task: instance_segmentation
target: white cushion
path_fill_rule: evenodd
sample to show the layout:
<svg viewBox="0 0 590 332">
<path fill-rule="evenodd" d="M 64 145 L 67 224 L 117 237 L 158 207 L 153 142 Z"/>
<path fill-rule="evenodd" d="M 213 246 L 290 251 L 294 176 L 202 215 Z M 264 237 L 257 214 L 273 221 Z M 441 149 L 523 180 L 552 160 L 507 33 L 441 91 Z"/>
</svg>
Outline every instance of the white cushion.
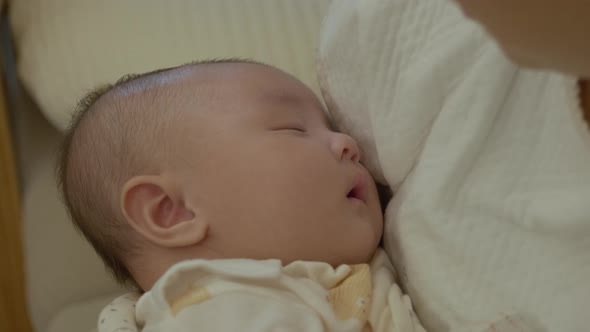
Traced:
<svg viewBox="0 0 590 332">
<path fill-rule="evenodd" d="M 10 17 L 18 55 L 18 69 L 21 80 L 50 121 L 63 130 L 69 121 L 69 114 L 81 96 L 99 84 L 111 82 L 128 73 L 138 73 L 207 58 L 244 57 L 275 65 L 291 73 L 315 89 L 314 51 L 322 16 L 330 0 L 182 0 L 172 1 L 150 0 L 105 0 L 101 1 L 81 0 L 20 0 L 11 2 Z"/>
</svg>

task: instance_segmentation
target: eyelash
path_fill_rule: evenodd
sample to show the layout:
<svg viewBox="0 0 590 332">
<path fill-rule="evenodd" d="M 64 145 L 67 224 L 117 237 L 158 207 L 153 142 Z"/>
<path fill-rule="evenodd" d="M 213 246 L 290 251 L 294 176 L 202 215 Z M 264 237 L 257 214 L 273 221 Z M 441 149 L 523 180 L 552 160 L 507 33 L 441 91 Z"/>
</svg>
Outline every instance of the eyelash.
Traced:
<svg viewBox="0 0 590 332">
<path fill-rule="evenodd" d="M 305 132 L 306 130 L 307 132 L 305 124 L 299 121 L 286 121 L 282 123 L 278 123 L 274 126 L 273 130 L 292 130 Z"/>
<path fill-rule="evenodd" d="M 291 130 L 301 132 L 306 132 L 306 130 L 304 128 L 300 127 L 288 127 L 283 129 L 284 130 Z"/>
<path fill-rule="evenodd" d="M 274 130 L 282 131 L 286 131 L 286 130 L 295 132 L 297 134 L 301 135 L 307 133 L 307 131 L 304 127 L 300 126 L 289 126 L 285 127 L 281 127 Z"/>
</svg>

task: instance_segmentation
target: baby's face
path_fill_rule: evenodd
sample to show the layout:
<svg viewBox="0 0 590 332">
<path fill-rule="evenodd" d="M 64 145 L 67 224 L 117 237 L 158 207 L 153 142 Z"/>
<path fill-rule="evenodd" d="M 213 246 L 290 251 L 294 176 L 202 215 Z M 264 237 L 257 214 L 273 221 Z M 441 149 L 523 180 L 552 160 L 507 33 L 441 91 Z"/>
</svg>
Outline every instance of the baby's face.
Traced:
<svg viewBox="0 0 590 332">
<path fill-rule="evenodd" d="M 189 205 L 195 207 L 197 214 L 209 222 L 208 236 L 201 246 L 226 258 L 282 259 L 285 264 L 295 260 L 311 260 L 327 262 L 334 265 L 359 263 L 368 261 L 379 242 L 382 232 L 382 216 L 375 184 L 364 166 L 360 164 L 358 148 L 353 138 L 330 129 L 320 103 L 312 92 L 300 82 L 282 72 L 265 66 L 252 64 L 228 64 L 201 69 L 200 76 L 209 77 L 207 83 L 192 82 L 207 90 L 213 101 L 184 118 L 181 125 L 188 134 L 182 146 L 184 158 L 179 169 Z"/>
</svg>

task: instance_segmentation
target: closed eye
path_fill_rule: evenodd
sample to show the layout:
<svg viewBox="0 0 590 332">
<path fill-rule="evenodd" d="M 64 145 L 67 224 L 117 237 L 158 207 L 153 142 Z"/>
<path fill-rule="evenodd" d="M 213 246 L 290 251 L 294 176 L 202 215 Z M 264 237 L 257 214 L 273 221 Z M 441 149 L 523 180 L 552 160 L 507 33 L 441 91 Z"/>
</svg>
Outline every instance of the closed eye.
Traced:
<svg viewBox="0 0 590 332">
<path fill-rule="evenodd" d="M 285 127 L 280 127 L 273 130 L 278 131 L 290 131 L 300 133 L 306 133 L 307 131 L 304 127 L 294 126 L 289 126 Z"/>
<path fill-rule="evenodd" d="M 290 127 L 288 128 L 283 128 L 280 130 L 288 130 L 301 132 L 305 133 L 307 131 L 303 128 L 295 127 Z"/>
</svg>

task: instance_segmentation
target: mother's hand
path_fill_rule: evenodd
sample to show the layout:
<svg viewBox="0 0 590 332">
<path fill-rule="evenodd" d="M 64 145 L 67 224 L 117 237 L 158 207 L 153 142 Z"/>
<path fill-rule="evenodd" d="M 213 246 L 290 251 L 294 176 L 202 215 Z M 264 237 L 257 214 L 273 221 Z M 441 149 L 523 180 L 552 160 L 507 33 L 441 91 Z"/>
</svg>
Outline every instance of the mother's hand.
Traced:
<svg viewBox="0 0 590 332">
<path fill-rule="evenodd" d="M 521 65 L 536 68 L 552 69 L 562 71 L 579 76 L 590 78 L 590 0 L 455 0 L 462 8 L 466 15 L 480 22 L 497 40 L 508 56 L 517 63 Z"/>
</svg>

